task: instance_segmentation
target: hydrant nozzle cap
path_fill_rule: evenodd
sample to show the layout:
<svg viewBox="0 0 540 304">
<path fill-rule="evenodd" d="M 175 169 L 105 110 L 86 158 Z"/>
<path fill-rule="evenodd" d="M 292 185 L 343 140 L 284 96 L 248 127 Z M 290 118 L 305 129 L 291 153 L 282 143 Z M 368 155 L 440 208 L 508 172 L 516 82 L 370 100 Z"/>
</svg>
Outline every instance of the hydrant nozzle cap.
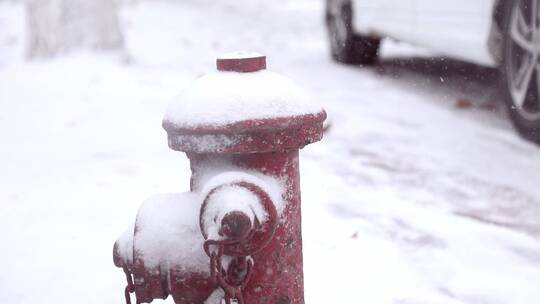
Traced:
<svg viewBox="0 0 540 304">
<path fill-rule="evenodd" d="M 255 52 L 238 51 L 229 53 L 219 56 L 216 60 L 217 69 L 220 71 L 234 72 L 245 73 L 254 72 L 266 69 L 266 56 L 259 53 Z"/>
</svg>

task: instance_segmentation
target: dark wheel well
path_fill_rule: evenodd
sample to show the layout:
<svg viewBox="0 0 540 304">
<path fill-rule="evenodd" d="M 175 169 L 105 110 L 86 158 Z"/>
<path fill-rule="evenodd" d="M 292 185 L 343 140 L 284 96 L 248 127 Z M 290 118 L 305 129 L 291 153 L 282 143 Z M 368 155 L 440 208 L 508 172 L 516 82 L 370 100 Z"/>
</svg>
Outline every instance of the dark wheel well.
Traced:
<svg viewBox="0 0 540 304">
<path fill-rule="evenodd" d="M 509 8 L 515 0 L 496 0 L 494 8 L 492 15 L 492 22 L 488 39 L 488 48 L 491 54 L 495 59 L 498 65 L 501 65 L 503 62 L 503 52 L 504 42 L 503 35 L 504 31 L 506 14 Z"/>
<path fill-rule="evenodd" d="M 505 5 L 512 1 L 504 0 L 497 0 L 495 3 L 495 8 L 493 12 L 493 19 L 497 26 L 501 27 L 503 26 L 505 9 Z"/>
</svg>

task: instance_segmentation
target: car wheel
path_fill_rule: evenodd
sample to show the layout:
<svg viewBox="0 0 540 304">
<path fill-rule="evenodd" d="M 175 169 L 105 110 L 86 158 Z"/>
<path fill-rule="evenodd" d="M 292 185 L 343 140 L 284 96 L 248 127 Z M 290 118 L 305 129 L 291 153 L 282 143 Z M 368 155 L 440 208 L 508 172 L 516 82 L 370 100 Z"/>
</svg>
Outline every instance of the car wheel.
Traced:
<svg viewBox="0 0 540 304">
<path fill-rule="evenodd" d="M 362 36 L 355 34 L 352 25 L 353 11 L 350 1 L 344 0 L 327 0 L 326 11 L 326 22 L 329 38 L 331 55 L 334 60 L 338 62 L 350 64 L 372 64 L 376 62 L 380 43 L 380 39 Z"/>
<path fill-rule="evenodd" d="M 506 104 L 512 121 L 519 133 L 527 139 L 540 143 L 540 10 L 540 0 L 517 0 L 508 2 L 505 15 L 503 52 L 502 79 L 504 83 Z"/>
</svg>

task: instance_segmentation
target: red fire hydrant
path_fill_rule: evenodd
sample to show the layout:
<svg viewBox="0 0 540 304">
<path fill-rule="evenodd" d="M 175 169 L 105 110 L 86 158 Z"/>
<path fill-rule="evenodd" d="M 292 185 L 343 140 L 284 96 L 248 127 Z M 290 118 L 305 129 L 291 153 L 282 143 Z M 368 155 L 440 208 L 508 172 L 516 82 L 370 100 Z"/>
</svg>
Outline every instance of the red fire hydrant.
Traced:
<svg viewBox="0 0 540 304">
<path fill-rule="evenodd" d="M 312 105 L 306 94 L 286 78 L 266 70 L 266 57 L 251 53 L 234 53 L 217 59 L 218 72 L 201 77 L 169 109 L 162 124 L 168 134 L 169 147 L 186 153 L 191 163 L 191 192 L 156 196 L 146 201 L 140 209 L 134 225 L 114 245 L 114 264 L 122 268 L 127 276 L 126 301 L 130 303 L 130 293 L 135 292 L 138 303 L 148 303 L 155 299 L 171 295 L 177 304 L 200 303 L 228 303 L 273 304 L 304 303 L 298 149 L 322 139 L 323 123 L 327 115 L 322 108 Z"/>
</svg>

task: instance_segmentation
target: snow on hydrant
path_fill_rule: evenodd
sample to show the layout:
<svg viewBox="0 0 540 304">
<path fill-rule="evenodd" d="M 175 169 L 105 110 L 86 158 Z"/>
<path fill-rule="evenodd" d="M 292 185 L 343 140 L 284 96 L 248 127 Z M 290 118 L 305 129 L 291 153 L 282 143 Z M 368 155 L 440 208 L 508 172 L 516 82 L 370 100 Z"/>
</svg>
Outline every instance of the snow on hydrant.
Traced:
<svg viewBox="0 0 540 304">
<path fill-rule="evenodd" d="M 169 148 L 187 153 L 191 167 L 191 192 L 153 196 L 141 206 L 134 225 L 114 244 L 114 264 L 124 270 L 128 283 L 125 292 L 126 302 L 130 303 L 130 293 L 135 292 L 137 303 L 149 303 L 154 299 L 172 297 L 176 304 L 209 304 L 228 303 L 273 304 L 304 303 L 299 166 L 299 149 L 322 138 L 325 113 L 321 107 L 313 105 L 307 93 L 286 78 L 266 70 L 266 57 L 256 53 L 236 52 L 217 58 L 217 71 L 197 79 L 170 107 L 163 120 L 163 127 L 167 131 Z"/>
</svg>

